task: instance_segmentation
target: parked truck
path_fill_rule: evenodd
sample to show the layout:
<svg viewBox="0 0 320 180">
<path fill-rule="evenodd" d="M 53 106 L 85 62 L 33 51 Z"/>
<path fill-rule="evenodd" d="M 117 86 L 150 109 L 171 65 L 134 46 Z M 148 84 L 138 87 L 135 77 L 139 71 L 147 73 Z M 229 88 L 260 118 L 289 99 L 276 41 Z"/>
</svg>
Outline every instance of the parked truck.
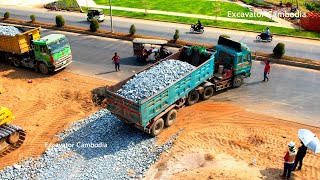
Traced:
<svg viewBox="0 0 320 180">
<path fill-rule="evenodd" d="M 21 66 L 35 69 L 36 72 L 40 71 L 41 73 L 46 74 L 50 71 L 57 71 L 67 66 L 72 62 L 72 58 L 71 47 L 69 41 L 64 34 L 51 34 L 47 36 L 40 38 L 40 27 L 36 28 L 19 27 L 18 29 L 23 32 L 14 36 L 4 35 L 0 35 L 0 59 L 3 59 L 11 61 L 12 65 L 16 67 L 20 67 Z"/>
<path fill-rule="evenodd" d="M 165 126 L 168 127 L 173 124 L 177 117 L 177 110 L 187 105 L 193 105 L 201 98 L 204 100 L 209 99 L 217 91 L 232 87 L 239 87 L 243 84 L 243 79 L 250 76 L 251 64 L 252 66 L 250 49 L 244 44 L 236 42 L 226 38 L 220 37 L 215 50 L 212 49 L 200 50 L 192 46 L 186 46 L 182 48 L 176 53 L 152 65 L 138 73 L 149 69 L 157 65 L 162 61 L 170 59 L 174 59 L 187 62 L 197 67 L 184 76 L 165 88 L 160 92 L 146 99 L 141 100 L 137 103 L 129 99 L 123 97 L 116 93 L 127 81 L 134 77 L 134 75 L 124 80 L 113 86 L 107 87 L 104 92 L 100 92 L 98 96 L 106 101 L 107 105 L 106 107 L 110 112 L 121 120 L 155 136 L 159 134 Z"/>
</svg>

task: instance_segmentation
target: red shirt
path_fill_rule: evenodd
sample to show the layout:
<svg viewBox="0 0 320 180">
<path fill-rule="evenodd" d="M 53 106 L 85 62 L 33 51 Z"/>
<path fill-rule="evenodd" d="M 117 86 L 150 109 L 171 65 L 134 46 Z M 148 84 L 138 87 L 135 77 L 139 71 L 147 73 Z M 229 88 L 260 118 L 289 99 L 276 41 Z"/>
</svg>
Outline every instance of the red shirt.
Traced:
<svg viewBox="0 0 320 180">
<path fill-rule="evenodd" d="M 268 61 L 264 60 L 265 64 L 264 72 L 270 73 L 270 65 Z"/>
<path fill-rule="evenodd" d="M 120 56 L 117 55 L 113 56 L 112 60 L 113 59 L 115 63 L 119 63 L 119 57 Z"/>
</svg>

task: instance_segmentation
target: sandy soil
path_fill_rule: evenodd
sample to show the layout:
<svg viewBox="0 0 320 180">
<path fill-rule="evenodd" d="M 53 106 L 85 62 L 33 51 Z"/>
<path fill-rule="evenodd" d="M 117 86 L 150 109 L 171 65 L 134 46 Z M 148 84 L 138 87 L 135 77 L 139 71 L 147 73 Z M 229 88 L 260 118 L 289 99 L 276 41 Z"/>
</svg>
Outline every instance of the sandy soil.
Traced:
<svg viewBox="0 0 320 180">
<path fill-rule="evenodd" d="M 242 107 L 230 103 L 214 102 L 208 100 L 179 110 L 177 122 L 171 127 L 167 129 L 159 136 L 158 143 L 162 143 L 181 128 L 185 128 L 183 133 L 179 136 L 172 149 L 162 155 L 160 160 L 149 170 L 146 179 L 266 179 L 279 179 L 283 166 L 283 156 L 285 152 L 287 143 L 292 140 L 299 145 L 299 140 L 297 136 L 297 129 L 306 128 L 314 132 L 319 136 L 320 128 L 312 127 L 245 111 Z M 0 69 L 0 104 L 9 107 L 17 118 L 13 123 L 22 127 L 27 131 L 27 138 L 22 147 L 1 159 L 0 168 L 16 163 L 20 160 L 28 157 L 40 155 L 46 149 L 45 142 L 52 143 L 57 140 L 54 135 L 64 129 L 72 122 L 87 116 L 98 109 L 91 102 L 89 91 L 104 84 L 113 84 L 111 83 L 62 71 L 53 75 L 45 76 L 26 69 L 15 69 L 10 66 L 1 64 Z M 320 179 L 320 156 L 309 151 L 304 161 L 303 170 L 294 172 L 293 179 Z M 27 83 L 27 79 L 32 79 L 34 83 Z M 257 165 L 252 165 L 255 157 Z"/>
<path fill-rule="evenodd" d="M 40 155 L 45 149 L 45 142 L 51 143 L 57 140 L 54 135 L 66 128 L 72 122 L 83 118 L 99 109 L 92 104 L 90 93 L 92 89 L 105 84 L 112 84 L 105 81 L 69 73 L 65 71 L 61 71 L 57 73 L 46 76 L 27 69 L 15 69 L 8 65 L 1 64 L 0 69 L 0 104 L 11 109 L 17 120 L 10 122 L 24 128 L 27 132 L 26 140 L 22 146 L 5 157 L 1 158 L 0 169 L 4 167 L 15 163 L 24 158 Z M 34 83 L 27 83 L 27 79 L 32 79 Z"/>
<path fill-rule="evenodd" d="M 181 109 L 178 113 L 178 118 L 176 123 L 171 127 L 160 134 L 158 141 L 160 144 L 180 128 L 184 128 L 183 132 L 174 144 L 173 148 L 168 152 L 162 155 L 160 161 L 153 166 L 147 173 L 146 179 L 251 179 L 282 179 L 278 176 L 282 173 L 283 165 L 283 157 L 286 150 L 286 146 L 289 141 L 293 141 L 300 147 L 300 142 L 297 135 L 298 129 L 303 128 L 309 129 L 319 136 L 320 128 L 312 127 L 245 111 L 243 108 L 229 103 L 213 102 L 209 100 Z M 302 171 L 294 171 L 293 179 L 320 179 L 320 154 L 316 155 L 309 150 L 305 158 Z M 252 159 L 256 159 L 256 164 L 255 166 Z"/>
</svg>

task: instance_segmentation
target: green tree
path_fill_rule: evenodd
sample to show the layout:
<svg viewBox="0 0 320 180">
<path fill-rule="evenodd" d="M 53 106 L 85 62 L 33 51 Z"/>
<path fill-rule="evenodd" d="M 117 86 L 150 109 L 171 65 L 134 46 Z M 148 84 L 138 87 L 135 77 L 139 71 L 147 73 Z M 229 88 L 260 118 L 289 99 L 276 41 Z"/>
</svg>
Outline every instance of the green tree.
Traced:
<svg viewBox="0 0 320 180">
<path fill-rule="evenodd" d="M 177 30 L 179 29 L 175 30 L 175 33 L 173 37 L 174 41 L 177 41 L 179 38 L 179 30 Z"/>
<path fill-rule="evenodd" d="M 65 21 L 63 17 L 61 15 L 57 15 L 56 18 L 56 23 L 57 27 L 61 27 L 65 25 Z"/>
<path fill-rule="evenodd" d="M 10 17 L 10 13 L 9 12 L 5 12 L 4 17 L 4 19 L 8 19 Z"/>
<path fill-rule="evenodd" d="M 277 58 L 281 58 L 285 53 L 285 44 L 283 43 L 278 43 L 273 50 L 273 56 Z"/>
<path fill-rule="evenodd" d="M 129 33 L 131 34 L 129 35 L 134 35 L 136 31 L 135 25 L 133 23 L 130 27 Z"/>
<path fill-rule="evenodd" d="M 219 14 L 222 10 L 221 9 L 221 3 L 218 1 L 214 1 L 216 2 L 212 2 L 212 8 L 213 6 L 212 12 L 215 17 L 214 23 L 215 22 L 216 23 L 217 22 L 217 18 Z"/>
<path fill-rule="evenodd" d="M 33 14 L 29 16 L 31 17 L 30 18 L 32 22 L 34 22 L 36 18 L 34 14 Z"/>
<path fill-rule="evenodd" d="M 144 16 L 148 15 L 147 9 L 148 11 L 149 3 L 148 5 L 149 1 L 148 0 L 144 0 L 142 1 L 145 11 L 144 15 L 146 15 Z"/>
<path fill-rule="evenodd" d="M 90 31 L 95 32 L 99 29 L 100 26 L 98 20 L 94 19 L 91 21 L 90 27 Z"/>
</svg>

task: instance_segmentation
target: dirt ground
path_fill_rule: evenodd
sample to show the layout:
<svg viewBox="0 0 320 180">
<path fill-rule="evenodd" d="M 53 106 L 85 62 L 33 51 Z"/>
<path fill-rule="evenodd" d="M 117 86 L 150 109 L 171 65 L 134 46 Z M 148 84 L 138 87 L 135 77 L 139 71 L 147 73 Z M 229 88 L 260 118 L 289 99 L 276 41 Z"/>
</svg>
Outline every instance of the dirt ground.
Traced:
<svg viewBox="0 0 320 180">
<path fill-rule="evenodd" d="M 112 83 L 96 79 L 69 73 L 65 71 L 61 71 L 57 73 L 45 76 L 27 69 L 16 69 L 10 66 L 1 63 L 0 68 L 0 105 L 7 107 L 11 110 L 16 118 L 12 123 L 21 127 L 27 131 L 26 140 L 22 146 L 8 155 L 0 159 L 0 169 L 6 166 L 11 165 L 25 158 L 40 155 L 46 148 L 45 143 L 51 143 L 56 141 L 55 134 L 63 130 L 72 122 L 83 118 L 98 110 L 93 104 L 91 100 L 90 91 L 94 88 L 104 85 L 111 85 Z M 27 83 L 28 79 L 32 79 L 33 83 Z"/>
<path fill-rule="evenodd" d="M 146 179 L 256 179 L 279 179 L 283 166 L 283 157 L 288 142 L 293 141 L 299 146 L 299 140 L 297 136 L 297 130 L 301 128 L 309 129 L 319 136 L 320 128 L 312 127 L 245 111 L 242 107 L 229 103 L 213 102 L 209 100 L 181 109 L 178 113 L 178 118 L 175 124 L 161 133 L 157 143 L 161 143 L 181 128 L 185 129 L 176 141 L 172 149 L 162 155 L 160 160 L 147 172 Z M 109 85 L 113 83 L 61 71 L 52 75 L 45 76 L 26 69 L 15 69 L 10 66 L 1 64 L 0 69 L 0 104 L 11 109 L 16 117 L 12 123 L 22 127 L 27 131 L 26 142 L 18 149 L 0 160 L 0 169 L 8 165 L 12 165 L 25 158 L 40 155 L 46 149 L 45 142 L 52 143 L 56 141 L 55 134 L 66 128 L 71 122 L 81 119 L 98 110 L 91 102 L 90 90 L 103 85 Z M 320 179 L 320 156 L 313 154 L 310 150 L 304 160 L 304 165 L 302 171 L 295 171 L 293 177 L 295 179 Z M 27 83 L 27 79 L 32 79 L 34 83 Z M 256 158 L 256 165 L 252 162 Z"/>
<path fill-rule="evenodd" d="M 185 129 L 175 142 L 173 147 L 169 152 L 162 154 L 161 159 L 148 172 L 145 179 L 233 179 L 283 179 L 280 177 L 283 167 L 283 157 L 286 151 L 287 144 L 291 141 L 295 142 L 299 148 L 300 144 L 297 134 L 298 129 L 302 128 L 309 129 L 320 136 L 320 128 L 312 127 L 245 111 L 244 109 L 236 105 L 228 103 L 214 102 L 208 100 L 189 107 L 184 108 L 179 111 L 177 121 L 173 126 L 161 133 L 158 142 L 161 143 L 181 128 Z M 302 171 L 295 171 L 293 174 L 293 179 L 320 179 L 320 155 L 312 153 L 309 149 L 304 161 Z"/>
</svg>

